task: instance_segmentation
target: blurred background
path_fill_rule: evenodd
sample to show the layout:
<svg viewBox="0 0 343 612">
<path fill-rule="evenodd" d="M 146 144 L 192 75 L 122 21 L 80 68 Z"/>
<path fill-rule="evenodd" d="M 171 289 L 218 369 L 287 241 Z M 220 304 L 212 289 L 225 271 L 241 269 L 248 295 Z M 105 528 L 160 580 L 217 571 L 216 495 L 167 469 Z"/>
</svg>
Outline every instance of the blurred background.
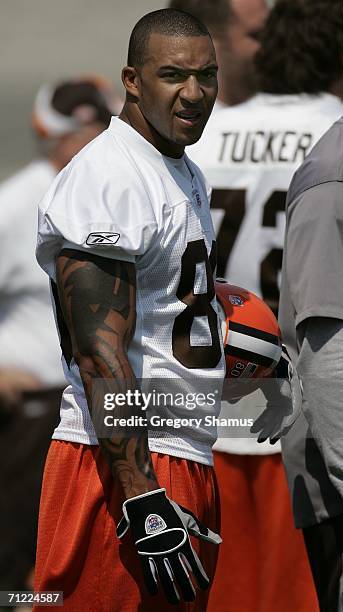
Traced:
<svg viewBox="0 0 343 612">
<path fill-rule="evenodd" d="M 34 97 L 41 84 L 80 74 L 99 73 L 114 80 L 119 92 L 123 92 L 120 79 L 121 68 L 125 64 L 128 39 L 132 28 L 138 19 L 148 11 L 165 7 L 168 3 L 163 0 L 104 0 L 60 0 L 56 2 L 52 0 L 1 0 L 0 38 L 0 74 L 1 86 L 0 109 L 0 139 L 1 145 L 0 168 L 0 181 L 31 160 L 35 151 L 35 143 L 31 133 L 29 120 Z"/>
</svg>

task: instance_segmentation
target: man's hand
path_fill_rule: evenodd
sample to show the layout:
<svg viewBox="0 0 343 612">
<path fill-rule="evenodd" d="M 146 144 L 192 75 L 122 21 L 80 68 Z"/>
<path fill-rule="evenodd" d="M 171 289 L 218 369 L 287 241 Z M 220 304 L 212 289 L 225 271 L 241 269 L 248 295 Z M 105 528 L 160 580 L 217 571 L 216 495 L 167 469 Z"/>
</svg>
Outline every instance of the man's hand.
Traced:
<svg viewBox="0 0 343 612">
<path fill-rule="evenodd" d="M 209 586 L 209 580 L 196 553 L 191 545 L 189 534 L 217 545 L 221 542 L 221 538 L 198 521 L 196 517 L 189 511 L 168 498 L 163 488 L 126 500 L 123 505 L 123 517 L 117 527 L 117 537 L 122 538 L 130 527 L 141 563 L 146 586 L 151 595 L 158 594 L 158 579 L 164 590 L 167 600 L 173 604 L 179 604 L 180 596 L 186 601 L 194 601 L 196 593 L 188 572 L 192 572 L 202 590 Z"/>
<path fill-rule="evenodd" d="M 271 445 L 276 443 L 280 437 L 286 434 L 298 418 L 301 413 L 303 393 L 302 392 L 302 385 L 296 370 L 292 364 L 286 348 L 283 346 L 282 356 L 276 370 L 276 377 L 267 380 L 262 390 L 267 400 L 267 406 L 263 413 L 258 417 L 250 429 L 251 433 L 259 433 L 257 441 L 261 443 L 266 441 L 269 437 Z"/>
</svg>

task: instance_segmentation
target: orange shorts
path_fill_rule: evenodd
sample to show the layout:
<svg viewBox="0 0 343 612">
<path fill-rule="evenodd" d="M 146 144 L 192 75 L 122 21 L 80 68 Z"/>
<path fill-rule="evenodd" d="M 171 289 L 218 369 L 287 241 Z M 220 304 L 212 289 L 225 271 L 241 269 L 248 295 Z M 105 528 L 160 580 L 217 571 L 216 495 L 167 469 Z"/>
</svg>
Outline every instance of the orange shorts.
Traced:
<svg viewBox="0 0 343 612">
<path fill-rule="evenodd" d="M 205 612 L 209 591 L 197 590 L 196 602 L 182 603 L 176 607 L 168 604 L 163 594 L 152 597 L 148 594 L 142 581 L 140 563 L 132 541 L 127 535 L 123 544 L 115 536 L 115 527 L 122 514 L 121 508 L 123 500 L 120 485 L 113 480 L 108 467 L 98 447 L 60 441 L 52 441 L 45 467 L 40 508 L 35 581 L 35 591 L 64 591 L 63 610 L 73 612 L 146 612 L 179 610 L 185 612 Z M 167 495 L 190 510 L 205 524 L 215 532 L 219 532 L 219 506 L 217 488 L 213 469 L 198 463 L 166 455 L 152 453 L 152 459 L 160 486 L 166 488 Z M 218 551 L 218 546 L 192 538 L 192 544 L 212 581 L 214 575 Z M 37 611 L 50 610 L 52 608 L 39 607 Z"/>
<path fill-rule="evenodd" d="M 216 573 L 209 599 L 207 612 L 319 612 L 318 604 L 302 534 L 294 528 L 290 499 L 281 454 L 266 456 L 246 456 L 215 452 L 215 469 L 219 487 L 222 519 L 221 535 L 224 541 L 220 547 Z"/>
</svg>

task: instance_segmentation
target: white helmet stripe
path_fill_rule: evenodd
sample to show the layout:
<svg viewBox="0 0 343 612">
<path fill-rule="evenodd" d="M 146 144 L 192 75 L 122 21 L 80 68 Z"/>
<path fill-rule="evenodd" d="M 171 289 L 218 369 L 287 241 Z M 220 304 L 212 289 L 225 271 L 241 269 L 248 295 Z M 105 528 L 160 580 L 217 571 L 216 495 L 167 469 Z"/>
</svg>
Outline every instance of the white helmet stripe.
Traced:
<svg viewBox="0 0 343 612">
<path fill-rule="evenodd" d="M 250 352 L 262 355 L 276 362 L 278 362 L 281 356 L 282 350 L 281 346 L 244 334 L 230 330 L 229 326 L 228 341 L 228 345 Z"/>
<path fill-rule="evenodd" d="M 59 136 L 78 129 L 81 124 L 74 118 L 65 116 L 54 109 L 52 105 L 52 100 L 54 92 L 54 88 L 51 86 L 46 84 L 41 87 L 36 97 L 33 111 L 40 123 L 41 123 L 50 135 L 55 136 Z"/>
</svg>

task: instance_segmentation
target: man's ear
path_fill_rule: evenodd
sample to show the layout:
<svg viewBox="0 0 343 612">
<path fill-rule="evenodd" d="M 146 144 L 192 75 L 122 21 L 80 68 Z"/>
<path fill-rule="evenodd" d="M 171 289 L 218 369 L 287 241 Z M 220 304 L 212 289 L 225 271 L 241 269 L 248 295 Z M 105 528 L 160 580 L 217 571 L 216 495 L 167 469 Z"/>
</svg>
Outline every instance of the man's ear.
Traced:
<svg viewBox="0 0 343 612">
<path fill-rule="evenodd" d="M 139 98 L 139 76 L 136 69 L 133 67 L 127 66 L 122 69 L 122 81 L 128 95 Z"/>
</svg>

